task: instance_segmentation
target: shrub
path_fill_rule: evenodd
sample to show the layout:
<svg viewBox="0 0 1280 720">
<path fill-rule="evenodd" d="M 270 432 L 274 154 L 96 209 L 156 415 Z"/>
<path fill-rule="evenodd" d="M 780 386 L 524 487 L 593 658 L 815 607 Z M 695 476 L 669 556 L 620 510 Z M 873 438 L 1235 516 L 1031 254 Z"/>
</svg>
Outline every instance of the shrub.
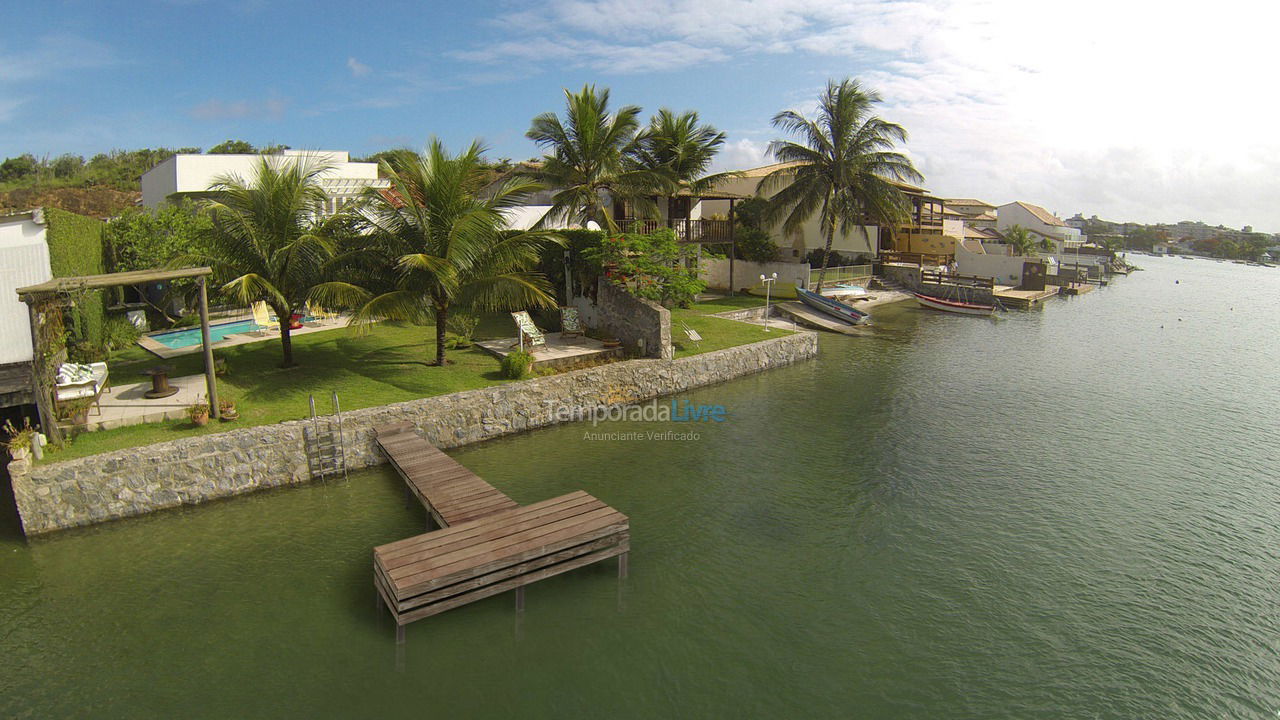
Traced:
<svg viewBox="0 0 1280 720">
<path fill-rule="evenodd" d="M 472 313 L 458 312 L 449 317 L 446 324 L 449 331 L 446 335 L 446 347 L 464 349 L 472 346 L 474 334 L 479 325 L 480 318 Z"/>
<path fill-rule="evenodd" d="M 132 344 L 140 337 L 141 331 L 125 317 L 119 316 L 111 316 L 105 323 L 103 332 L 105 344 L 108 350 L 119 350 Z"/>
<path fill-rule="evenodd" d="M 707 287 L 699 278 L 697 266 L 690 267 L 695 252 L 691 246 L 677 243 L 674 231 L 667 229 L 648 235 L 625 234 L 606 238 L 598 252 L 598 257 L 607 277 L 613 284 L 625 288 L 635 296 L 659 302 L 665 305 L 688 306 L 696 295 Z"/>
<path fill-rule="evenodd" d="M 736 245 L 736 257 L 743 260 L 757 262 L 771 262 L 778 261 L 782 255 L 780 249 L 775 243 L 767 232 L 758 228 L 743 227 L 739 226 L 735 237 Z"/>
<path fill-rule="evenodd" d="M 533 356 L 529 353 L 518 350 L 514 350 L 504 357 L 501 361 L 501 369 L 504 377 L 515 380 L 522 379 L 530 374 L 531 370 L 531 366 L 534 360 Z"/>
</svg>

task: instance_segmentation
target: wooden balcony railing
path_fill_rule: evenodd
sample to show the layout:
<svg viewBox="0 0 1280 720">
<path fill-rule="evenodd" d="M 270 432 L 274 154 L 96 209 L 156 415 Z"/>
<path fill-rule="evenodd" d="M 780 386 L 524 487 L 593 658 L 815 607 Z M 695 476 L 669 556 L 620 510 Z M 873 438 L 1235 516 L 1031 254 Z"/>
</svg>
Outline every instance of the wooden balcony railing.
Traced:
<svg viewBox="0 0 1280 720">
<path fill-rule="evenodd" d="M 921 273 L 921 283 L 934 285 L 983 289 L 991 289 L 995 286 L 993 278 L 925 271 Z"/>
<path fill-rule="evenodd" d="M 672 219 L 667 221 L 647 219 L 624 218 L 618 221 L 619 228 L 626 232 L 648 234 L 667 228 L 673 229 L 679 242 L 711 244 L 730 243 L 734 239 L 730 221 L 709 219 Z"/>
<path fill-rule="evenodd" d="M 946 265 L 952 260 L 951 256 L 939 254 L 919 253 L 892 251 L 881 251 L 880 260 L 884 263 L 892 263 L 909 264 L 919 266 L 935 266 Z"/>
</svg>

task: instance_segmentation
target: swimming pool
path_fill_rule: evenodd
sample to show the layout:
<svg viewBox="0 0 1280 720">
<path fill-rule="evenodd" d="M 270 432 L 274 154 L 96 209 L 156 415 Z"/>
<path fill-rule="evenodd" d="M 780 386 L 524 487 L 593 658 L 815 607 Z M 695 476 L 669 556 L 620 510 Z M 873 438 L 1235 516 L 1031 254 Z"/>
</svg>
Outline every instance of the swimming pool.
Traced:
<svg viewBox="0 0 1280 720">
<path fill-rule="evenodd" d="M 200 327 L 193 327 L 180 330 L 149 335 L 149 338 L 169 348 L 177 349 L 198 346 L 202 343 Z M 217 343 L 229 335 L 256 331 L 261 328 L 252 319 L 232 322 L 215 324 L 210 324 L 210 343 Z"/>
</svg>

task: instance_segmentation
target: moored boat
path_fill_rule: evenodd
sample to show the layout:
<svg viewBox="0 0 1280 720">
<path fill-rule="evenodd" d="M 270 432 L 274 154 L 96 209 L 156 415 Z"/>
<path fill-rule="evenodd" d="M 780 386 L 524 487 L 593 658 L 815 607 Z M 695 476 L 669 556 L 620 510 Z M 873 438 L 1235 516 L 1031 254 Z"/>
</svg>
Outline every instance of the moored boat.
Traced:
<svg viewBox="0 0 1280 720">
<path fill-rule="evenodd" d="M 869 315 L 865 312 L 861 311 L 835 299 L 797 287 L 796 292 L 799 299 L 807 305 L 815 309 L 837 318 L 856 325 L 866 323 L 869 319 Z"/>
<path fill-rule="evenodd" d="M 962 314 L 991 316 L 994 312 L 996 305 L 990 304 L 945 299 L 919 293 L 913 293 L 918 302 L 924 307 L 936 310 Z"/>
</svg>

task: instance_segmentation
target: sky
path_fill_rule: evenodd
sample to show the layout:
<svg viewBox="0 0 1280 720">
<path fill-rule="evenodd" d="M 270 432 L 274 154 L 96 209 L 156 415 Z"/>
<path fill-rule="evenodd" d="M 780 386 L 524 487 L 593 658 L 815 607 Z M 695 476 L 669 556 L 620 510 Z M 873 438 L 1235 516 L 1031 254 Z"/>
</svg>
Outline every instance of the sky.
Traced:
<svg viewBox="0 0 1280 720">
<path fill-rule="evenodd" d="M 1274 39 L 1280 8 L 1271 3 L 994 0 L 553 0 L 355 3 L 213 0 L 11 0 L 6 22 L 0 25 L 0 156 L 78 154 L 144 147 L 209 147 L 227 139 L 365 154 L 397 145 L 419 148 L 434 134 L 456 149 L 479 137 L 494 158 L 528 159 L 540 151 L 523 136 L 535 114 L 563 109 L 563 88 L 610 87 L 613 103 L 695 111 L 729 136 L 718 169 L 738 169 L 766 164 L 773 115 L 788 108 L 811 114 L 827 80 L 855 77 L 885 97 L 877 113 L 909 130 L 906 148 L 935 196 L 975 197 L 997 205 L 1022 199 L 1067 217 L 1078 212 L 1113 220 L 1172 222 L 1188 219 L 1280 233 L 1280 165 Z"/>
</svg>

